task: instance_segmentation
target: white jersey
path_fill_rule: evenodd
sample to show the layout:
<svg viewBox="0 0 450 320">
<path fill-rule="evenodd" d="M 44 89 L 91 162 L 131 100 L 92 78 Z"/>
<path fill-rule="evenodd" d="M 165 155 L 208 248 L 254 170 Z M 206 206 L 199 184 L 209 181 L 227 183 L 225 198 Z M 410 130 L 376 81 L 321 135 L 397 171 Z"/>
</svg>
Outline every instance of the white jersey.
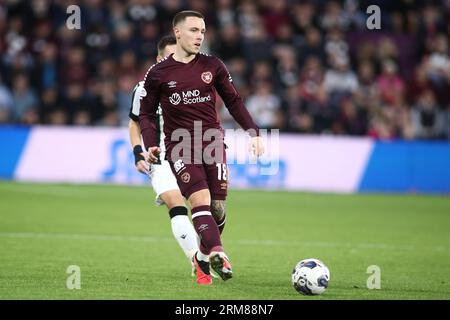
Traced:
<svg viewBox="0 0 450 320">
<path fill-rule="evenodd" d="M 166 151 L 164 142 L 163 123 L 162 110 L 160 105 L 157 110 L 158 118 L 157 124 L 158 142 L 159 146 L 161 149 L 160 158 L 161 160 L 159 164 L 151 164 L 150 169 L 149 176 L 151 180 L 152 186 L 156 194 L 156 204 L 161 205 L 164 203 L 160 197 L 161 194 L 171 190 L 179 190 L 177 182 L 171 170 L 169 163 L 165 160 L 165 151 Z M 134 88 L 133 91 L 132 100 L 129 114 L 129 118 L 137 122 L 139 121 L 140 103 L 141 99 L 147 95 L 146 91 L 144 88 L 144 81 L 140 81 Z"/>
<path fill-rule="evenodd" d="M 144 81 L 140 81 L 133 89 L 132 100 L 129 114 L 129 118 L 134 121 L 139 122 L 140 103 L 143 97 L 147 96 L 147 93 L 144 87 Z M 159 105 L 157 111 L 158 119 L 157 123 L 158 145 L 160 147 L 161 151 L 160 155 L 160 159 L 164 159 L 166 150 L 165 146 L 164 141 L 165 136 L 163 130 L 163 124 L 164 124 L 161 105 Z"/>
</svg>

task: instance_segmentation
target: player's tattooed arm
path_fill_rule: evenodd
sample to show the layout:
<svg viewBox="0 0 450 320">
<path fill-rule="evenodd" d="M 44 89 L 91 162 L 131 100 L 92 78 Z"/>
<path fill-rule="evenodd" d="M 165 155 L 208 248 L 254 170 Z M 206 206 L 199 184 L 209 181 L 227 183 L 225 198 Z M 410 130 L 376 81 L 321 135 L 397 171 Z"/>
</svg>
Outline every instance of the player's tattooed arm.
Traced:
<svg viewBox="0 0 450 320">
<path fill-rule="evenodd" d="M 211 203 L 211 212 L 216 221 L 218 221 L 222 220 L 225 215 L 225 200 L 212 200 Z"/>
</svg>

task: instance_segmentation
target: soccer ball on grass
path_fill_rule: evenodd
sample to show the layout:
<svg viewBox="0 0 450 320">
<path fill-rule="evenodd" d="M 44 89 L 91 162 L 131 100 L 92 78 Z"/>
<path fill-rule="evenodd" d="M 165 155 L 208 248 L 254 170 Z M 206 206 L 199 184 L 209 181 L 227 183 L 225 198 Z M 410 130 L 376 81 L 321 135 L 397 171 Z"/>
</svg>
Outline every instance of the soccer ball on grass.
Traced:
<svg viewBox="0 0 450 320">
<path fill-rule="evenodd" d="M 330 278 L 330 274 L 329 270 L 325 264 L 321 261 L 317 259 L 311 258 L 300 261 L 294 268 L 292 274 L 292 284 L 297 291 L 305 295 L 319 295 L 323 293 L 327 289 Z"/>
</svg>

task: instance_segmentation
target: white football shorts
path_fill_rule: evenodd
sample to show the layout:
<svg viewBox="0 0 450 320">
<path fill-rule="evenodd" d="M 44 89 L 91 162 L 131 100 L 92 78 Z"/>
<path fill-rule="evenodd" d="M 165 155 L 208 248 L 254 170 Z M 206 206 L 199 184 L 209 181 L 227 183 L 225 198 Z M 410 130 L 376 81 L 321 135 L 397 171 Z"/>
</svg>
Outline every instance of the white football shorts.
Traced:
<svg viewBox="0 0 450 320">
<path fill-rule="evenodd" d="M 179 188 L 176 179 L 173 174 L 169 164 L 167 160 L 161 160 L 161 164 L 152 164 L 150 167 L 149 178 L 150 176 L 152 186 L 156 194 L 155 204 L 159 206 L 164 204 L 164 202 L 161 198 L 160 195 L 170 190 L 179 190 Z"/>
</svg>

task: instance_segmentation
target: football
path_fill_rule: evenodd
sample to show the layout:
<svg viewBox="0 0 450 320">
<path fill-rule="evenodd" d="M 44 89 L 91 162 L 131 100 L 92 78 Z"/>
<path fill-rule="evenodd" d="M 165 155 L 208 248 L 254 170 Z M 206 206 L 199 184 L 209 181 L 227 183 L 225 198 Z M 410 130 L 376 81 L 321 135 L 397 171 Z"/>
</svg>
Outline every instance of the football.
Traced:
<svg viewBox="0 0 450 320">
<path fill-rule="evenodd" d="M 317 259 L 312 258 L 308 259 L 305 259 L 299 262 L 293 269 L 291 278 L 293 287 L 300 293 L 306 295 L 319 295 L 325 292 L 328 286 L 330 279 L 330 273 L 328 267 L 321 261 Z"/>
</svg>

